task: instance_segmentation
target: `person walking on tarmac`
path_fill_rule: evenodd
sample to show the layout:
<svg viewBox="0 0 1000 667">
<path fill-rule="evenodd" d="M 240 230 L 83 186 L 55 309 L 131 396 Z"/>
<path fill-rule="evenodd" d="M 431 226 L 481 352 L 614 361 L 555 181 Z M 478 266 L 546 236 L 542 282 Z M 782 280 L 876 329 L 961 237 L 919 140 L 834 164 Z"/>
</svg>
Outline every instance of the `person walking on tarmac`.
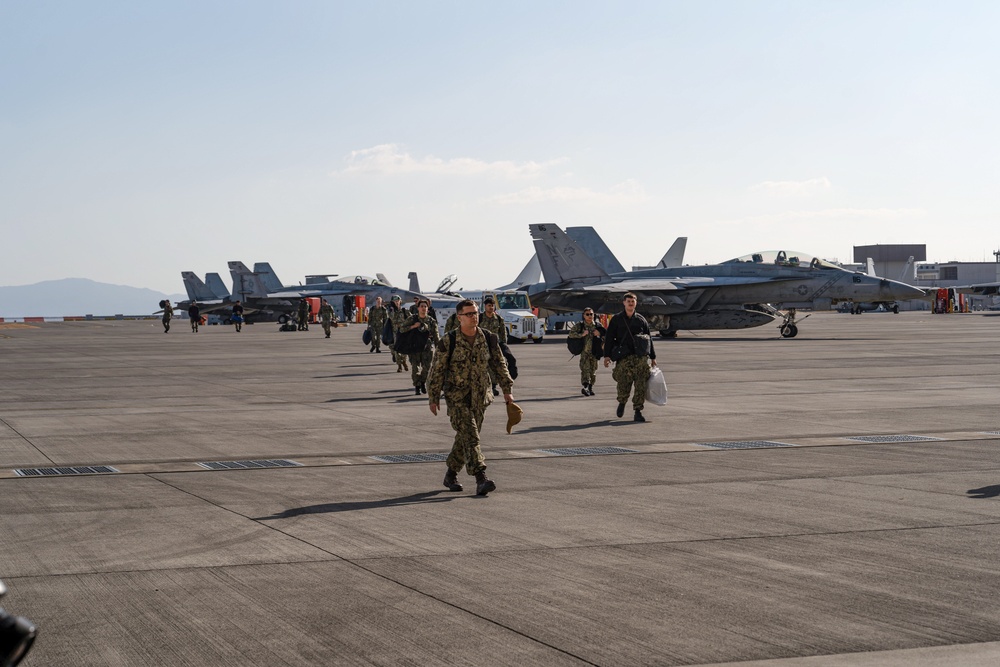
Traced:
<svg viewBox="0 0 1000 667">
<path fill-rule="evenodd" d="M 244 308 L 239 300 L 237 300 L 232 309 L 232 318 L 236 332 L 241 332 L 244 321 Z"/>
<path fill-rule="evenodd" d="M 299 300 L 297 311 L 297 331 L 308 331 L 308 324 L 310 312 L 309 303 L 304 297 Z"/>
<path fill-rule="evenodd" d="M 447 334 L 442 339 L 430 379 L 429 406 L 432 415 L 438 415 L 442 390 L 447 402 L 447 412 L 456 435 L 447 462 L 447 472 L 443 483 L 451 492 L 463 491 L 463 486 L 458 482 L 457 475 L 464 465 L 468 474 L 476 477 L 476 495 L 485 496 L 496 489 L 496 483 L 486 476 L 486 466 L 480 444 L 480 434 L 486 408 L 493 400 L 490 377 L 490 372 L 494 373 L 503 389 L 505 403 L 511 404 L 513 383 L 505 359 L 495 335 L 478 327 L 478 310 L 474 301 L 466 299 L 458 303 L 457 308 L 461 322 L 460 328 Z"/>
<path fill-rule="evenodd" d="M 503 346 L 508 344 L 508 335 L 504 321 L 501 315 L 496 312 L 496 305 L 494 297 L 488 296 L 483 300 L 484 308 L 484 312 L 479 320 L 479 327 L 485 331 L 489 331 L 497 336 L 499 343 Z M 489 371 L 492 388 L 492 392 L 494 396 L 499 396 L 498 380 L 492 370 Z"/>
<path fill-rule="evenodd" d="M 416 329 L 427 332 L 428 336 L 427 342 L 422 351 L 409 355 L 409 361 L 411 365 L 411 377 L 415 390 L 415 395 L 427 394 L 427 388 L 426 384 L 431 364 L 439 338 L 438 323 L 428 315 L 429 301 L 425 299 L 419 299 L 417 314 L 408 317 L 399 328 L 400 332 Z"/>
<path fill-rule="evenodd" d="M 371 343 L 370 352 L 381 353 L 382 332 L 389 313 L 383 303 L 382 297 L 377 297 L 374 305 L 369 309 L 368 318 L 368 327 L 371 337 Z"/>
<path fill-rule="evenodd" d="M 325 338 L 331 338 L 331 329 L 333 318 L 335 314 L 334 310 L 331 304 L 324 298 L 321 303 L 319 314 L 325 334 Z"/>
<path fill-rule="evenodd" d="M 602 335 L 607 333 L 604 327 L 595 321 L 595 312 L 590 308 L 586 308 L 583 312 L 583 320 L 575 324 L 569 333 L 567 338 L 582 338 L 584 346 L 580 356 L 579 364 L 581 372 L 582 394 L 589 397 L 594 395 L 593 386 L 596 381 L 596 373 L 599 363 L 598 358 L 602 355 L 601 344 L 603 340 Z"/>
<path fill-rule="evenodd" d="M 161 321 L 164 327 L 164 333 L 168 333 L 170 329 L 170 324 L 173 314 L 173 308 L 169 300 L 162 300 L 160 304 L 163 312 Z"/>
<path fill-rule="evenodd" d="M 398 295 L 393 295 L 388 308 L 388 314 L 394 334 L 398 334 L 400 330 L 400 325 L 407 319 L 407 312 L 401 305 L 401 297 Z M 395 352 L 395 345 L 393 344 L 388 346 L 393 356 L 393 360 L 397 363 L 397 373 L 401 373 L 405 370 L 409 370 L 406 355 Z"/>
<path fill-rule="evenodd" d="M 632 401 L 635 422 L 646 422 L 642 414 L 650 370 L 650 364 L 657 365 L 648 323 L 643 316 L 635 312 L 637 301 L 636 295 L 630 292 L 624 295 L 623 302 L 624 309 L 613 317 L 609 323 L 604 349 L 604 366 L 608 367 L 612 361 L 616 361 L 613 376 L 617 383 L 618 407 L 616 413 L 619 418 L 623 417 L 625 407 L 630 392 L 634 386 Z"/>
<path fill-rule="evenodd" d="M 197 333 L 198 331 L 201 317 L 199 308 L 196 302 L 192 302 L 188 309 L 188 313 L 191 326 L 192 332 Z"/>
</svg>

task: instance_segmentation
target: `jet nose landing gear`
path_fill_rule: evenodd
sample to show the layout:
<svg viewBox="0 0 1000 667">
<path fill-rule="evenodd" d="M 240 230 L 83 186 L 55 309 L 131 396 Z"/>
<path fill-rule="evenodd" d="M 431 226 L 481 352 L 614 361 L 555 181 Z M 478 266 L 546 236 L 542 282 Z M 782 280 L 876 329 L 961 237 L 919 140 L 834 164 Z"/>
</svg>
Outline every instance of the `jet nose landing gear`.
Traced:
<svg viewBox="0 0 1000 667">
<path fill-rule="evenodd" d="M 779 330 L 781 338 L 794 338 L 798 332 L 798 328 L 796 320 L 796 309 L 790 308 L 782 317 L 782 322 L 779 326 Z M 801 319 L 805 319 L 810 315 L 807 315 Z"/>
</svg>

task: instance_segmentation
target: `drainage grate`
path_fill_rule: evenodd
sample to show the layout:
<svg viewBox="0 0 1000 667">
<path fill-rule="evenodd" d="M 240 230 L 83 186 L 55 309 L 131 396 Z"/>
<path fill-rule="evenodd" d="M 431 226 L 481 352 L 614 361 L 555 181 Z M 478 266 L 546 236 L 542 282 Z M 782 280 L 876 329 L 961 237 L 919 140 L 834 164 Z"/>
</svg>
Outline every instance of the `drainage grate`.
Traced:
<svg viewBox="0 0 1000 667">
<path fill-rule="evenodd" d="M 422 454 L 389 455 L 377 456 L 371 456 L 369 458 L 386 463 L 400 463 L 421 462 L 444 461 L 448 460 L 448 455 L 440 453 L 426 453 Z"/>
<path fill-rule="evenodd" d="M 240 461 L 230 461 L 198 462 L 196 465 L 212 470 L 225 470 L 248 469 L 270 468 L 281 467 L 297 467 L 303 465 L 297 462 L 289 460 L 242 460 Z"/>
<path fill-rule="evenodd" d="M 637 453 L 638 450 L 616 447 L 606 446 L 604 447 L 563 448 L 547 449 L 540 449 L 535 451 L 551 455 L 562 456 L 581 456 L 592 455 L 615 454 Z"/>
<path fill-rule="evenodd" d="M 784 447 L 795 447 L 796 445 L 772 441 L 725 441 L 721 442 L 713 442 L 693 443 L 697 445 L 721 449 L 744 449 L 761 448 Z"/>
<path fill-rule="evenodd" d="M 56 467 L 15 469 L 13 472 L 18 476 L 26 477 L 45 476 L 72 475 L 104 474 L 121 472 L 115 468 L 110 466 L 79 466 L 75 467 Z"/>
<path fill-rule="evenodd" d="M 875 443 L 914 442 L 915 441 L 940 441 L 940 438 L 924 436 L 906 435 L 884 435 L 880 436 L 863 436 L 847 437 L 843 439 L 862 442 Z"/>
</svg>

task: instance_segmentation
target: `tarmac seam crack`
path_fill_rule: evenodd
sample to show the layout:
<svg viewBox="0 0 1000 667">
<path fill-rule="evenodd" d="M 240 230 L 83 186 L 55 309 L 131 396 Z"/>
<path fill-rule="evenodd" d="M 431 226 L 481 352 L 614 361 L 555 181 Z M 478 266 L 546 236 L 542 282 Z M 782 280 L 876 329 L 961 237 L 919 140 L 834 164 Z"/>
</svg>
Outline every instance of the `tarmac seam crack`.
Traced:
<svg viewBox="0 0 1000 667">
<path fill-rule="evenodd" d="M 12 431 L 38 453 L 42 456 L 54 466 L 55 462 L 41 450 L 30 440 L 4 419 L 0 416 L 0 422 Z"/>
</svg>

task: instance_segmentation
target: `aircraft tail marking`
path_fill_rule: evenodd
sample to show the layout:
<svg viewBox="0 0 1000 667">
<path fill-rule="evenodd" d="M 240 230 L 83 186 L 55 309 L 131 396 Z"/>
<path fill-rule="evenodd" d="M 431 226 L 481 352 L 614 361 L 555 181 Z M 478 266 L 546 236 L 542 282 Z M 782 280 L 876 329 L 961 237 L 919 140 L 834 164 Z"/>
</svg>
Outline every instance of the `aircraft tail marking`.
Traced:
<svg viewBox="0 0 1000 667">
<path fill-rule="evenodd" d="M 182 277 L 189 300 L 194 301 L 205 301 L 214 300 L 218 298 L 212 291 L 194 272 L 182 271 Z"/>
<path fill-rule="evenodd" d="M 556 284 L 569 281 L 588 279 L 606 279 L 610 277 L 591 257 L 557 225 L 547 223 L 543 224 L 530 224 L 529 228 L 546 284 Z"/>
</svg>

